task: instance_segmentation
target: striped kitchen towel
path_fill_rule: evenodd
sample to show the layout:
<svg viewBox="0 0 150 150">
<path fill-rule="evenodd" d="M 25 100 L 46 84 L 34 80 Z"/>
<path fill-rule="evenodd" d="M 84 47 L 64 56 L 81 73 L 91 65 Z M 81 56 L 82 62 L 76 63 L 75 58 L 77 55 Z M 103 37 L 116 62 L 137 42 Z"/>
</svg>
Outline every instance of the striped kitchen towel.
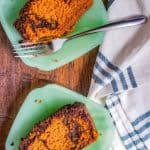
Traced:
<svg viewBox="0 0 150 150">
<path fill-rule="evenodd" d="M 99 103 L 103 104 L 108 110 L 111 115 L 115 125 L 116 129 L 116 136 L 114 140 L 111 148 L 114 150 L 150 150 L 150 0 L 110 0 L 108 12 L 109 14 L 109 20 L 116 20 L 120 18 L 126 17 L 139 14 L 144 14 L 148 16 L 148 20 L 146 24 L 141 25 L 134 27 L 126 28 L 107 32 L 103 43 L 99 50 L 99 51 L 94 68 L 89 94 L 89 98 L 90 98 Z"/>
</svg>

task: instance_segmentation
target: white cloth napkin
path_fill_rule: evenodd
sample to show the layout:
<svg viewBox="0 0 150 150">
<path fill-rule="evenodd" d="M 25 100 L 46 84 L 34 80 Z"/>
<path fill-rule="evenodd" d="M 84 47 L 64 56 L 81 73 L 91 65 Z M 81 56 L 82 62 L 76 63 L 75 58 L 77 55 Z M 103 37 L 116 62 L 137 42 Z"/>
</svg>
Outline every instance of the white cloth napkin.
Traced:
<svg viewBox="0 0 150 150">
<path fill-rule="evenodd" d="M 116 128 L 116 133 L 115 138 L 112 145 L 112 150 L 150 150 L 150 0 L 111 0 L 110 2 L 111 6 L 110 6 L 108 11 L 110 20 L 116 20 L 120 18 L 127 17 L 134 15 L 140 14 L 144 14 L 148 16 L 148 21 L 146 24 L 107 32 L 103 43 L 99 50 L 94 69 L 89 94 L 89 98 L 90 98 L 97 102 L 105 105 L 112 117 Z"/>
</svg>

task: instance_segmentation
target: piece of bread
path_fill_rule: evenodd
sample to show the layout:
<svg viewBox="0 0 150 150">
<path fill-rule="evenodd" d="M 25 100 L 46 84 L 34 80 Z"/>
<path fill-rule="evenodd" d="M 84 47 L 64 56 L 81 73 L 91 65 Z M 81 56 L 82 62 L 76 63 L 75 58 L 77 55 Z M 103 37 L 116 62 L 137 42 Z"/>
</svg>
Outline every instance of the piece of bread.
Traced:
<svg viewBox="0 0 150 150">
<path fill-rule="evenodd" d="M 90 115 L 84 104 L 78 102 L 71 105 L 67 105 L 61 108 L 51 116 L 49 117 L 45 120 L 41 122 L 33 128 L 29 135 L 20 143 L 19 149 L 22 150 L 80 150 L 87 146 L 93 142 L 98 138 L 98 133 Z"/>
<path fill-rule="evenodd" d="M 48 40 L 59 37 L 73 30 L 73 27 L 79 19 L 92 4 L 93 0 L 29 0 L 21 10 L 20 13 L 19 17 L 14 24 L 16 28 L 20 33 L 25 41 L 37 42 L 38 41 Z"/>
</svg>

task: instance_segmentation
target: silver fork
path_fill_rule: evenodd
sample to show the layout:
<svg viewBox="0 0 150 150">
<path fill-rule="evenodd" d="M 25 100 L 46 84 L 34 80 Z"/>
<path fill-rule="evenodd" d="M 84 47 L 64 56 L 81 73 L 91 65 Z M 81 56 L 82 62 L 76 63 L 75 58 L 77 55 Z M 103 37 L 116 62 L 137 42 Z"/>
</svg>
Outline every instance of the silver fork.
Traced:
<svg viewBox="0 0 150 150">
<path fill-rule="evenodd" d="M 55 39 L 49 42 L 45 43 L 47 41 L 42 42 L 38 42 L 34 43 L 30 42 L 18 44 L 13 44 L 13 52 L 15 55 L 15 57 L 36 57 L 38 56 L 52 54 L 50 53 L 55 52 L 61 49 L 61 48 L 64 44 L 66 42 L 73 39 L 83 36 L 99 32 L 102 32 L 117 29 L 126 27 L 133 26 L 145 23 L 147 19 L 147 17 L 143 15 L 137 15 L 135 16 L 134 16 L 109 23 L 105 25 L 92 29 L 81 33 L 71 36 L 60 38 Z"/>
</svg>

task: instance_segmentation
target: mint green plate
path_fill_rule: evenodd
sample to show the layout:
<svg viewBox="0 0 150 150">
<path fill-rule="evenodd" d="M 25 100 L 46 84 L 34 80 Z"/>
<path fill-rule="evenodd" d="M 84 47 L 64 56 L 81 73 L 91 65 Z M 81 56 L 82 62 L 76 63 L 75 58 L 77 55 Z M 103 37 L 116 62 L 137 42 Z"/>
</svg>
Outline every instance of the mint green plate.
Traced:
<svg viewBox="0 0 150 150">
<path fill-rule="evenodd" d="M 71 104 L 75 102 L 79 101 L 86 104 L 87 108 L 95 123 L 96 127 L 101 135 L 100 136 L 96 142 L 88 146 L 85 150 L 108 150 L 111 145 L 114 135 L 114 127 L 111 118 L 105 108 L 101 105 L 96 103 L 81 95 L 63 87 L 53 84 L 51 84 L 44 87 L 33 90 L 27 97 L 16 117 L 16 118 L 12 126 L 6 141 L 6 150 L 18 150 L 18 146 L 20 142 L 21 138 L 25 137 L 28 134 L 35 124 L 42 120 L 46 118 L 51 114 L 55 112 L 59 108 L 67 104 Z"/>
<path fill-rule="evenodd" d="M 102 42 L 104 35 L 104 33 L 97 33 L 95 34 L 86 36 L 66 42 L 59 52 L 57 52 L 50 55 L 37 57 L 38 58 L 21 58 L 24 63 L 32 67 L 35 67 L 41 69 L 39 70 L 49 71 L 61 66 L 81 56 L 100 44 Z M 19 40 L 22 39 L 20 35 L 17 31 L 13 25 L 14 22 L 18 16 L 20 10 L 26 2 L 28 0 L 0 0 L 0 21 L 8 37 L 12 44 L 14 43 L 14 44 L 18 43 Z M 107 14 L 104 6 L 101 0 L 94 0 L 94 3 L 92 7 L 82 16 L 80 20 L 76 25 L 73 33 L 72 34 L 80 33 L 80 32 L 100 26 L 106 23 L 107 21 Z"/>
</svg>

